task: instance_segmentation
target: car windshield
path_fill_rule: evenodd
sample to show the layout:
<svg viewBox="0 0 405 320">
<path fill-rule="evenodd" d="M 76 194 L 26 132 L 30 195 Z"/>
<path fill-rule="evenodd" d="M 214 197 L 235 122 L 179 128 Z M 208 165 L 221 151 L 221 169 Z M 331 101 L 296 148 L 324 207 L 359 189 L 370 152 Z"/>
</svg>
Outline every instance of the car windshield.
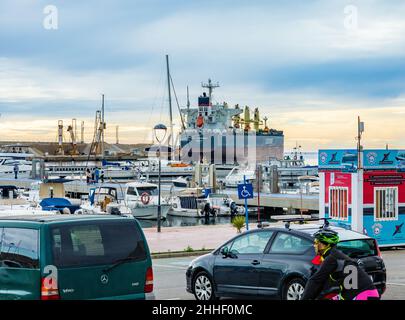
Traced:
<svg viewBox="0 0 405 320">
<path fill-rule="evenodd" d="M 103 187 L 96 189 L 96 193 L 100 195 L 111 195 L 115 197 L 116 195 L 116 190 L 111 188 L 108 188 Z"/>
<path fill-rule="evenodd" d="M 361 258 L 370 256 L 374 256 L 378 255 L 377 248 L 374 240 L 372 239 L 361 239 L 357 240 L 354 240 L 342 241 L 338 243 L 337 248 L 347 255 L 352 258 Z"/>
</svg>

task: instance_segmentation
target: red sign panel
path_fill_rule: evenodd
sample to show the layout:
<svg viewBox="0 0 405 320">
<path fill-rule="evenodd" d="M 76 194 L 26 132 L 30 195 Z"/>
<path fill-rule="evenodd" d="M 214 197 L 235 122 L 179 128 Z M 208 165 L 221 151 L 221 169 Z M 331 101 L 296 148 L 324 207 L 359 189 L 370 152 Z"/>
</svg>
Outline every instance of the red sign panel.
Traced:
<svg viewBox="0 0 405 320">
<path fill-rule="evenodd" d="M 329 172 L 325 172 L 325 202 L 329 204 L 329 191 L 330 187 L 347 187 L 348 189 L 348 203 L 349 205 L 353 202 L 351 201 L 352 195 L 352 191 L 351 174 L 349 173 L 335 172 L 327 171 Z"/>
<path fill-rule="evenodd" d="M 405 203 L 405 173 L 394 171 L 368 171 L 364 173 L 364 177 L 363 200 L 364 204 L 374 204 L 374 189 L 380 187 L 398 187 L 398 199 L 400 203 Z"/>
</svg>

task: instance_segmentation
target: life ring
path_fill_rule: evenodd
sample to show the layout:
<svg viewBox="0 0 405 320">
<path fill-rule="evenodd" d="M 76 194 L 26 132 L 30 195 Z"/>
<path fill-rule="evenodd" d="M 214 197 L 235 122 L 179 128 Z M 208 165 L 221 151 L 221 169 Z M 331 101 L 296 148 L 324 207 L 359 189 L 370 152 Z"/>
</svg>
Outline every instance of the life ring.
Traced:
<svg viewBox="0 0 405 320">
<path fill-rule="evenodd" d="M 150 195 L 146 192 L 145 192 L 141 194 L 141 202 L 145 205 L 147 205 L 150 201 Z"/>
<path fill-rule="evenodd" d="M 202 115 L 199 115 L 197 118 L 197 119 L 196 123 L 197 127 L 201 128 L 204 124 L 204 119 Z"/>
</svg>

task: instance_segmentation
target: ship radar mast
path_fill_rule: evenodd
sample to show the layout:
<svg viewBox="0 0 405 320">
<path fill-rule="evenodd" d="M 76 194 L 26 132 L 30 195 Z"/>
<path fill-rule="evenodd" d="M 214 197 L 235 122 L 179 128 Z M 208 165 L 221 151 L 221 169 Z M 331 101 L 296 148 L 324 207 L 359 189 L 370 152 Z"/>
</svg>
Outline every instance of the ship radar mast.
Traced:
<svg viewBox="0 0 405 320">
<path fill-rule="evenodd" d="M 208 88 L 209 92 L 209 99 L 210 107 L 212 104 L 212 95 L 213 89 L 220 87 L 219 83 L 218 82 L 215 84 L 212 83 L 211 79 L 208 79 L 208 83 L 201 83 L 201 86 L 204 88 Z"/>
</svg>

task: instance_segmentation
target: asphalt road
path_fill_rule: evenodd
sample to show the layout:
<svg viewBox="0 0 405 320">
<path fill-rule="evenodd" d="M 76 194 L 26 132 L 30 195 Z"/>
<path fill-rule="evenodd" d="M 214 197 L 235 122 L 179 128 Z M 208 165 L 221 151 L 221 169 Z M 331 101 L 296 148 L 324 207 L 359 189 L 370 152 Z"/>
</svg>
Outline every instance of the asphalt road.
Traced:
<svg viewBox="0 0 405 320">
<path fill-rule="evenodd" d="M 165 299 L 174 300 L 185 300 L 194 299 L 194 296 L 186 292 L 186 280 L 185 273 L 189 263 L 196 257 L 186 257 L 182 258 L 177 258 L 157 259 L 153 260 L 154 282 L 154 290 L 156 299 L 167 300 Z"/>
<path fill-rule="evenodd" d="M 405 249 L 400 249 L 396 250 L 382 251 L 382 256 L 386 265 L 387 271 L 387 292 L 383 295 L 383 299 L 396 300 L 405 300 Z"/>
<path fill-rule="evenodd" d="M 186 286 L 185 272 L 190 261 L 196 257 L 185 257 L 181 258 L 158 259 L 153 260 L 154 276 L 154 282 L 156 299 L 169 300 L 185 300 L 194 299 L 194 296 L 186 292 L 185 288 Z M 405 249 L 399 249 L 397 250 L 391 250 L 383 251 L 382 254 L 384 260 L 387 268 L 387 290 L 382 299 L 397 300 L 405 300 Z"/>
</svg>

